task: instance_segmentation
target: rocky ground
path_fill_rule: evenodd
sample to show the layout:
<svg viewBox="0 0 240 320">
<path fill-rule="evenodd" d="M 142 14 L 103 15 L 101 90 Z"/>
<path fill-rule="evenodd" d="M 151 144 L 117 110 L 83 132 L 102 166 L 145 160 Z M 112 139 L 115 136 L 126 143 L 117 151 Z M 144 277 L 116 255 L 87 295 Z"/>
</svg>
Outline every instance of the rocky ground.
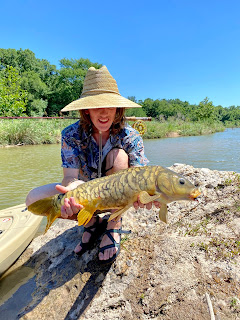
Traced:
<svg viewBox="0 0 240 320">
<path fill-rule="evenodd" d="M 97 248 L 85 254 L 79 259 L 72 254 L 73 249 L 80 239 L 82 231 L 73 221 L 59 220 L 47 233 L 36 238 L 24 253 L 19 261 L 34 270 L 35 276 L 26 281 L 15 292 L 0 308 L 0 314 L 6 319 L 52 320 L 73 319 L 95 319 L 102 320 L 121 319 L 128 320 L 132 319 L 197 320 L 215 319 L 227 320 L 240 319 L 240 174 L 202 169 L 197 169 L 187 165 L 176 164 L 171 169 L 182 174 L 201 188 L 202 194 L 198 202 L 176 202 L 169 205 L 169 221 L 168 226 L 159 220 L 157 210 L 130 209 L 124 217 L 124 229 L 131 229 L 132 233 L 122 240 L 121 254 L 112 265 L 104 267 L 98 265 Z M 211 306 L 213 310 L 212 319 L 210 314 Z"/>
</svg>

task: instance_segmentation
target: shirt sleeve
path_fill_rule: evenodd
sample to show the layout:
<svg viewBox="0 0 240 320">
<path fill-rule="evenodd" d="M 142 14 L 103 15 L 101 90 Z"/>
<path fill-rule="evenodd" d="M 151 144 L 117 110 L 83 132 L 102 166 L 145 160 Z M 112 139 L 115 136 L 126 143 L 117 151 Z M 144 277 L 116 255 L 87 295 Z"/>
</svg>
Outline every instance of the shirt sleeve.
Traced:
<svg viewBox="0 0 240 320">
<path fill-rule="evenodd" d="M 74 168 L 79 169 L 80 165 L 79 155 L 80 151 L 79 146 L 76 141 L 76 140 L 72 135 L 70 132 L 65 132 L 65 130 L 63 130 L 62 135 L 61 144 L 62 142 L 61 149 L 62 167 L 67 168 Z"/>
<path fill-rule="evenodd" d="M 145 155 L 144 151 L 144 147 L 143 140 L 139 133 L 138 134 L 135 130 L 131 132 L 130 133 L 124 140 L 123 148 L 127 153 L 129 157 L 130 166 L 146 166 L 149 162 L 149 161 Z"/>
</svg>

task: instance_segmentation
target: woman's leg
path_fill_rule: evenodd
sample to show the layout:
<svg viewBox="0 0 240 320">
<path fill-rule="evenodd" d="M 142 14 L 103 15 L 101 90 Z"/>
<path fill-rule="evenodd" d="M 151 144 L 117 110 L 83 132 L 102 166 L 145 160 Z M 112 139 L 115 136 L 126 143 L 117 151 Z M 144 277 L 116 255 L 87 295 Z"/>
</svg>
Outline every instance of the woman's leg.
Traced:
<svg viewBox="0 0 240 320">
<path fill-rule="evenodd" d="M 129 167 L 129 159 L 127 154 L 124 150 L 115 148 L 110 151 L 107 156 L 106 161 L 106 175 L 109 175 L 123 169 L 125 169 Z M 117 252 L 118 248 L 114 247 L 104 250 L 104 252 L 99 252 L 99 260 L 107 260 L 111 258 Z M 108 231 L 110 229 L 120 229 L 121 227 L 121 220 L 118 219 L 117 221 L 113 220 L 109 221 L 107 227 Z M 100 244 L 100 248 L 112 244 L 112 242 L 108 236 L 106 235 L 105 234 Z M 120 235 L 117 233 L 111 233 L 116 242 L 120 242 Z"/>
<path fill-rule="evenodd" d="M 114 173 L 120 170 L 125 169 L 129 167 L 129 159 L 127 153 L 122 149 L 114 148 L 107 154 L 106 159 L 106 165 L 105 169 L 106 175 L 109 175 Z"/>
<path fill-rule="evenodd" d="M 105 171 L 107 176 L 122 169 L 125 169 L 129 167 L 129 161 L 128 156 L 124 150 L 115 148 L 110 151 L 106 157 L 106 162 Z M 113 256 L 117 252 L 117 248 L 104 249 L 104 253 L 99 253 L 99 260 L 107 260 Z M 121 221 L 116 221 L 112 220 L 107 224 L 107 229 L 119 229 L 121 226 Z M 82 243 L 88 243 L 91 237 L 90 233 L 86 231 L 83 234 L 82 239 Z M 110 237 L 104 236 L 100 245 L 100 248 L 107 245 L 112 243 L 109 238 Z M 77 254 L 82 250 L 81 243 L 79 243 L 74 250 Z M 97 218 L 92 218 L 86 226 L 87 227 L 92 226 L 95 222 Z M 119 242 L 120 237 L 118 233 L 112 233 L 114 239 Z M 99 222 L 101 223 L 102 219 L 100 218 Z"/>
</svg>

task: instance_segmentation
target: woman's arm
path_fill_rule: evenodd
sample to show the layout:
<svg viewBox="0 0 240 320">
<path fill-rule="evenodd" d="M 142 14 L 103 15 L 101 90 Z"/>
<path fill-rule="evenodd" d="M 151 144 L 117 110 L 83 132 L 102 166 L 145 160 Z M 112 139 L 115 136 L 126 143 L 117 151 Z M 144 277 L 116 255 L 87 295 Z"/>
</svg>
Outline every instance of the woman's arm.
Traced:
<svg viewBox="0 0 240 320">
<path fill-rule="evenodd" d="M 76 179 L 76 180 L 78 179 L 79 169 L 71 168 L 63 168 L 63 179 L 61 185 L 66 187 L 67 186 Z"/>
<path fill-rule="evenodd" d="M 65 193 L 76 188 L 79 184 L 84 183 L 83 181 L 79 180 L 78 181 L 78 177 L 79 169 L 71 168 L 63 168 L 63 176 L 62 184 L 56 186 L 56 190 L 60 193 Z M 75 202 L 75 199 L 72 197 L 68 198 L 64 198 L 64 204 L 61 208 L 61 214 L 62 218 L 67 218 L 71 217 L 79 212 L 83 207 L 83 206 Z"/>
</svg>

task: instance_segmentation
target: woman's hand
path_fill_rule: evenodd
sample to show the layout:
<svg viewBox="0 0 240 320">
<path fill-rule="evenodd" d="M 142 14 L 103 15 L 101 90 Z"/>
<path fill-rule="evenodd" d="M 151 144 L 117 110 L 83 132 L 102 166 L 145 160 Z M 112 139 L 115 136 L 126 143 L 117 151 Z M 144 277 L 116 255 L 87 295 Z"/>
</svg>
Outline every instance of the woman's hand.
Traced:
<svg viewBox="0 0 240 320">
<path fill-rule="evenodd" d="M 61 208 L 61 217 L 65 219 L 67 219 L 72 216 L 78 214 L 78 212 L 84 207 L 80 204 L 76 203 L 74 197 L 69 197 L 71 198 L 65 198 L 64 200 L 64 204 Z"/>
<path fill-rule="evenodd" d="M 83 207 L 83 206 L 75 201 L 74 197 L 69 197 L 71 198 L 65 198 L 64 200 L 64 204 L 61 208 L 61 217 L 65 219 L 68 219 L 72 217 L 78 213 Z M 61 193 L 65 193 L 76 188 L 79 185 L 84 182 L 80 180 L 78 180 L 71 183 L 67 186 L 66 187 L 61 185 L 56 185 L 56 190 Z"/>
<path fill-rule="evenodd" d="M 137 201 L 133 203 L 133 205 L 136 210 L 140 208 L 145 208 L 149 210 L 151 209 L 153 204 L 154 204 L 156 208 L 159 208 L 160 206 L 160 202 L 156 201 L 150 202 L 146 204 L 141 203 L 138 195 L 138 199 Z"/>
</svg>

